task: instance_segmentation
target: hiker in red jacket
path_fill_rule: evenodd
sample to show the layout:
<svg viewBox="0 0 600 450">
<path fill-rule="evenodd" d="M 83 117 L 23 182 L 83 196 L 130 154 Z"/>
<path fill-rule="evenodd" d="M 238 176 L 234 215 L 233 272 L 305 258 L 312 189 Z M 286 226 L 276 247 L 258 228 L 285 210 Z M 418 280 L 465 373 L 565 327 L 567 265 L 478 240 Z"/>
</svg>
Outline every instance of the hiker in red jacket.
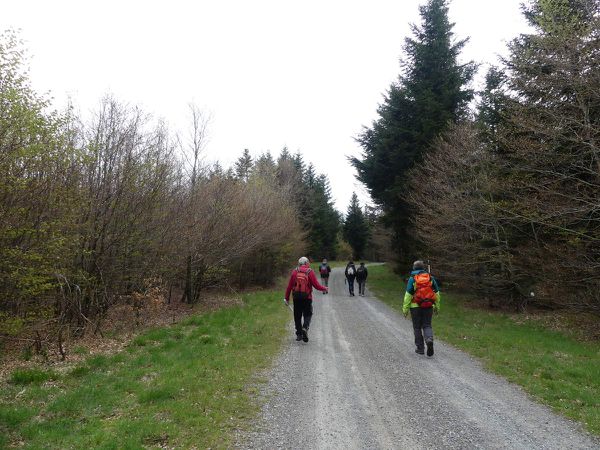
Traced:
<svg viewBox="0 0 600 450">
<path fill-rule="evenodd" d="M 292 271 L 285 294 L 284 302 L 289 306 L 289 298 L 291 292 L 293 297 L 293 306 L 296 335 L 296 340 L 301 341 L 308 342 L 308 331 L 313 311 L 312 304 L 312 291 L 313 287 L 318 290 L 327 293 L 329 288 L 323 286 L 318 282 L 314 272 L 310 267 L 310 263 L 307 257 L 301 257 L 298 262 L 298 267 Z M 304 317 L 304 321 L 302 324 L 302 317 Z"/>
</svg>

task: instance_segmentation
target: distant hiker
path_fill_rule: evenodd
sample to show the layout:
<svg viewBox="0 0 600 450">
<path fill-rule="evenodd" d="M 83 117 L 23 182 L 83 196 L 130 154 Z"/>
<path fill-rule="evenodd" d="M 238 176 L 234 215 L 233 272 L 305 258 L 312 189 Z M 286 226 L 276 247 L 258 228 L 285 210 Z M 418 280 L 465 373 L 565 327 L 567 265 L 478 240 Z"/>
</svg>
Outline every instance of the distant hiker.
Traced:
<svg viewBox="0 0 600 450">
<path fill-rule="evenodd" d="M 366 280 L 368 276 L 368 271 L 364 263 L 365 262 L 361 262 L 359 266 L 356 270 L 356 280 L 358 284 L 359 290 L 359 296 L 364 296 L 365 294 L 365 288 Z"/>
<path fill-rule="evenodd" d="M 331 269 L 328 263 L 327 259 L 323 259 L 323 260 L 319 267 L 319 271 L 321 279 L 321 282 L 323 286 L 328 287 L 328 282 L 331 270 Z M 322 293 L 325 294 L 325 292 Z"/>
<path fill-rule="evenodd" d="M 350 296 L 354 296 L 354 282 L 356 275 L 356 268 L 353 262 L 354 261 L 349 261 L 347 265 L 345 270 L 345 274 L 347 281 L 349 290 L 349 294 Z"/>
<path fill-rule="evenodd" d="M 325 293 L 328 293 L 328 288 L 319 284 L 314 272 L 310 267 L 310 263 L 307 257 L 301 257 L 298 262 L 298 267 L 292 271 L 285 294 L 284 302 L 289 305 L 290 292 L 293 298 L 293 308 L 297 342 L 301 340 L 308 343 L 308 331 L 313 312 L 312 303 L 312 289 L 314 288 Z"/>
<path fill-rule="evenodd" d="M 433 341 L 432 318 L 434 310 L 439 312 L 441 298 L 437 281 L 425 269 L 425 265 L 423 261 L 415 261 L 413 264 L 413 270 L 408 281 L 402 309 L 404 315 L 407 316 L 410 309 L 414 332 L 416 349 L 415 352 L 419 354 L 424 354 L 424 346 L 427 345 L 427 356 L 431 356 L 434 354 Z"/>
</svg>

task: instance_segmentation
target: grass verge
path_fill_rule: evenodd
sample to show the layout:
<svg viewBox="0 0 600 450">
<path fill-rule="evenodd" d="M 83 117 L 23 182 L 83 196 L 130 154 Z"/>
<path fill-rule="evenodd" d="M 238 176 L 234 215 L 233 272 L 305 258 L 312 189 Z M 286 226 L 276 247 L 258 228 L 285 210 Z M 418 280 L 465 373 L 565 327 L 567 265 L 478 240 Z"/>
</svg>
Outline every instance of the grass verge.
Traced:
<svg viewBox="0 0 600 450">
<path fill-rule="evenodd" d="M 244 426 L 257 412 L 251 385 L 259 371 L 266 368 L 280 347 L 289 313 L 281 304 L 281 291 L 263 291 L 244 295 L 243 305 L 189 318 L 174 326 L 153 329 L 135 338 L 125 351 L 111 356 L 95 356 L 64 373 L 19 370 L 1 387 L 0 406 L 0 448 L 15 446 L 26 448 L 90 448 L 113 449 L 147 448 L 227 448 L 231 446 L 233 431 Z"/>
<path fill-rule="evenodd" d="M 600 347 L 597 342 L 582 342 L 555 330 L 548 329 L 536 321 L 517 314 L 510 314 L 469 307 L 459 295 L 443 293 L 440 315 L 434 317 L 433 325 L 436 336 L 480 359 L 486 368 L 521 386 L 531 395 L 563 415 L 583 423 L 590 432 L 600 435 Z M 373 266 L 369 271 L 368 285 L 378 298 L 400 311 L 406 283 L 386 266 Z"/>
</svg>

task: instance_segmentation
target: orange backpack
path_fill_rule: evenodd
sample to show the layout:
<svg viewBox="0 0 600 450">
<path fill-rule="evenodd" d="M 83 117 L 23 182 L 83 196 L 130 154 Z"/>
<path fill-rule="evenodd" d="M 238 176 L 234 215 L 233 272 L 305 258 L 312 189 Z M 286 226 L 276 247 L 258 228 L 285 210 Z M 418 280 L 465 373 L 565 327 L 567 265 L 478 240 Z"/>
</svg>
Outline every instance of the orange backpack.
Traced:
<svg viewBox="0 0 600 450">
<path fill-rule="evenodd" d="M 431 275 L 425 272 L 415 275 L 414 274 L 415 289 L 415 293 L 413 299 L 414 302 L 418 304 L 422 308 L 426 308 L 430 307 L 435 303 L 436 299 L 435 293 L 432 288 Z"/>
</svg>

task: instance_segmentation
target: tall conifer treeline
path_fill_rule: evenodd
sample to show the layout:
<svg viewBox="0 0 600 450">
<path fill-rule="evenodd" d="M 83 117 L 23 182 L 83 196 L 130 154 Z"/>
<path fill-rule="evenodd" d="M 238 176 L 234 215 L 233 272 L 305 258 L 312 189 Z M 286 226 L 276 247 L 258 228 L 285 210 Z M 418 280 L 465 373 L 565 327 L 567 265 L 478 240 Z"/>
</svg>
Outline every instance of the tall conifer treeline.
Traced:
<svg viewBox="0 0 600 450">
<path fill-rule="evenodd" d="M 522 11 L 534 31 L 515 38 L 509 45 L 510 54 L 499 68 L 493 68 L 487 73 L 485 89 L 480 93 L 474 119 L 465 114 L 469 91 L 462 87 L 470 77 L 472 66 L 463 66 L 456 72 L 449 70 L 444 77 L 433 59 L 421 66 L 413 47 L 407 45 L 408 63 L 404 74 L 420 74 L 415 83 L 440 75 L 439 83 L 430 85 L 424 90 L 429 96 L 455 81 L 456 101 L 443 122 L 438 122 L 430 103 L 401 78 L 380 109 L 380 118 L 358 138 L 365 150 L 364 160 L 354 162 L 359 176 L 382 206 L 398 237 L 415 240 L 416 256 L 430 258 L 438 275 L 477 292 L 480 299 L 491 304 L 509 304 L 522 309 L 530 303 L 600 313 L 600 101 L 600 2 L 596 0 L 533 0 L 526 3 Z M 424 43 L 430 26 L 448 30 L 445 20 L 430 19 L 447 10 L 444 1 L 431 0 L 422 8 L 423 26 L 416 31 L 417 41 Z M 403 267 L 408 267 L 411 259 L 401 242 L 399 254 Z M 421 113 L 429 110 L 429 119 Z"/>
<path fill-rule="evenodd" d="M 357 139 L 363 150 L 362 158 L 352 158 L 351 162 L 357 170 L 359 180 L 365 184 L 375 202 L 383 207 L 387 221 L 395 233 L 395 248 L 401 261 L 416 257 L 415 241 L 411 238 L 411 222 L 413 214 L 407 201 L 408 172 L 421 161 L 436 137 L 454 123 L 466 117 L 473 92 L 467 87 L 475 71 L 475 65 L 471 63 L 461 64 L 457 59 L 467 40 L 454 41 L 452 32 L 453 24 L 449 22 L 447 0 L 430 0 L 420 8 L 421 24 L 412 27 L 413 37 L 406 39 L 404 47 L 405 54 L 399 79 L 390 88 L 383 103 L 378 110 L 379 117 L 371 126 L 364 129 Z"/>
</svg>

